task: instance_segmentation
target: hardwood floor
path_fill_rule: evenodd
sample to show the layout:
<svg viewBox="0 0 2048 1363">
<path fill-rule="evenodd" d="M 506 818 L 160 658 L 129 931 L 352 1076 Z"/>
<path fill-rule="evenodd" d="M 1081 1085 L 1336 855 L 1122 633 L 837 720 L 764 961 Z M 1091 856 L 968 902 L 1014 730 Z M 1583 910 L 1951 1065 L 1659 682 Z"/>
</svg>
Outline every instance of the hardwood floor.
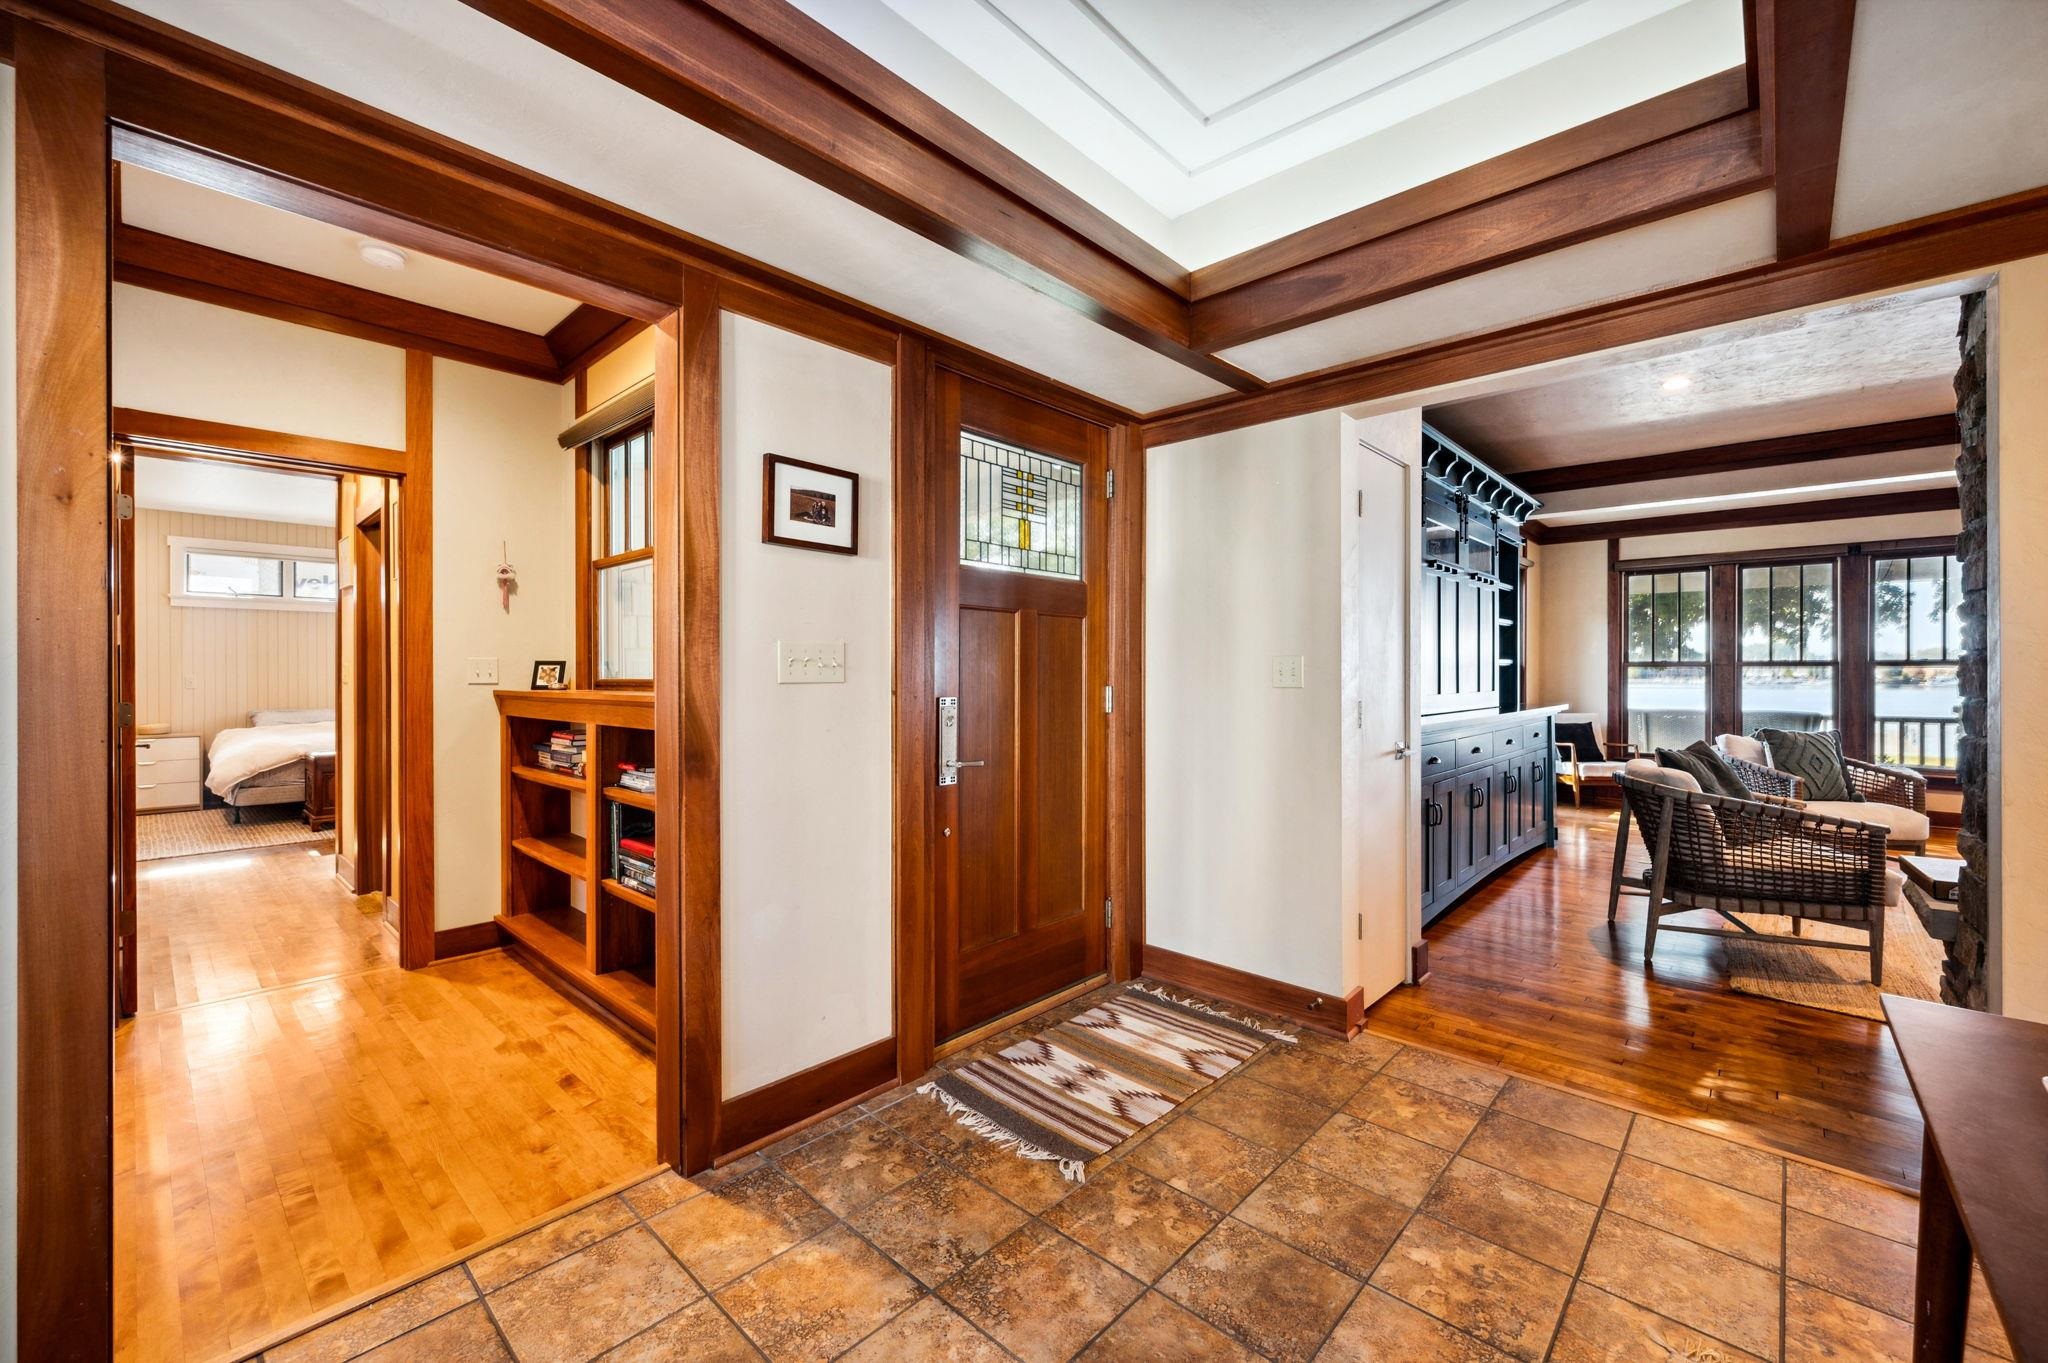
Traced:
<svg viewBox="0 0 2048 1363">
<path fill-rule="evenodd" d="M 139 902 L 146 952 L 157 942 L 159 996 L 202 999 L 136 1016 L 115 1037 L 116 1307 L 118 1357 L 126 1363 L 232 1357 L 317 1311 L 454 1258 L 461 1250 L 654 1166 L 652 1060 L 500 951 L 457 959 L 415 973 L 397 970 L 382 926 L 365 935 L 353 899 L 332 882 L 330 861 L 299 846 L 209 859 L 223 864 L 144 881 Z M 236 923 L 250 930 L 248 945 L 233 945 Z M 318 978 L 279 979 L 312 969 Z"/>
<path fill-rule="evenodd" d="M 1660 938 L 1654 966 L 1642 962 L 1642 901 L 1625 899 L 1615 927 L 1605 921 L 1617 807 L 1559 810 L 1559 845 L 1511 866 L 1427 930 L 1432 974 L 1418 987 L 1397 990 L 1367 1012 L 1368 1031 L 1424 1043 L 1721 1133 L 1848 1168 L 1911 1191 L 1918 1189 L 1922 1124 L 1887 1030 L 1880 1023 L 1733 993 L 1729 990 L 1722 942 L 1674 933 Z M 1952 853 L 1952 835 L 1938 829 L 1936 852 Z M 1632 838 L 1632 866 L 1646 859 L 1639 839 Z"/>
</svg>

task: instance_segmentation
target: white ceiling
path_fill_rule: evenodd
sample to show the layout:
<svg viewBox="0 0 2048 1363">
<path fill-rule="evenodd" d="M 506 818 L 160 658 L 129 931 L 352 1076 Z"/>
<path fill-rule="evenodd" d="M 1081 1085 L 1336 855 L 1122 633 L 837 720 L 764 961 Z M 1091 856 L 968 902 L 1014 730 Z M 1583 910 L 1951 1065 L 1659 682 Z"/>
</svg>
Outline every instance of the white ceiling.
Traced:
<svg viewBox="0 0 2048 1363">
<path fill-rule="evenodd" d="M 135 500 L 140 508 L 311 525 L 335 525 L 338 485 L 333 477 L 281 473 L 215 461 L 166 459 L 142 455 L 135 459 Z"/>
<path fill-rule="evenodd" d="M 524 284 L 412 251 L 403 269 L 394 271 L 370 266 L 359 255 L 363 235 L 132 166 L 123 166 L 121 178 L 121 217 L 127 224 L 305 273 L 534 333 L 544 333 L 575 308 L 576 302 Z"/>
</svg>

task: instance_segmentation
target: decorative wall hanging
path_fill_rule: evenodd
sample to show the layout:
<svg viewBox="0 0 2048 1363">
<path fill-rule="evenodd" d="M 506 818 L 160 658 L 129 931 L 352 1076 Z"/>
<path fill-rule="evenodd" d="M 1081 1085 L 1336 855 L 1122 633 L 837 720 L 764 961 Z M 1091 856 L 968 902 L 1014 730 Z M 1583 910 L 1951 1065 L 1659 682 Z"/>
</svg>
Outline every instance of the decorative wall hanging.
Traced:
<svg viewBox="0 0 2048 1363">
<path fill-rule="evenodd" d="M 858 539 L 858 474 L 771 453 L 764 455 L 762 482 L 762 542 L 827 552 L 857 554 Z"/>
</svg>

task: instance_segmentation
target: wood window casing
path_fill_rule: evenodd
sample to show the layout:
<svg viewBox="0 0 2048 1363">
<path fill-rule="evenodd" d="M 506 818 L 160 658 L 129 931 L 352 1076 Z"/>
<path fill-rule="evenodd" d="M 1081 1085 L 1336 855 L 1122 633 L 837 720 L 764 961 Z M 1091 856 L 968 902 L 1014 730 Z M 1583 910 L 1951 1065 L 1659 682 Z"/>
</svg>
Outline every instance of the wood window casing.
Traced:
<svg viewBox="0 0 2048 1363">
<path fill-rule="evenodd" d="M 579 684 L 597 688 L 650 689 L 653 677 L 602 676 L 604 661 L 602 643 L 604 604 L 600 594 L 606 571 L 653 559 L 652 449 L 653 431 L 651 418 L 588 442 L 579 448 L 577 476 L 578 646 L 576 673 Z M 630 449 L 637 441 L 640 453 L 637 479 L 627 465 L 628 487 L 614 489 L 612 452 Z M 631 502 L 638 500 L 640 515 L 637 535 L 632 528 Z M 618 508 L 627 510 L 626 526 L 622 531 L 614 519 Z"/>
</svg>

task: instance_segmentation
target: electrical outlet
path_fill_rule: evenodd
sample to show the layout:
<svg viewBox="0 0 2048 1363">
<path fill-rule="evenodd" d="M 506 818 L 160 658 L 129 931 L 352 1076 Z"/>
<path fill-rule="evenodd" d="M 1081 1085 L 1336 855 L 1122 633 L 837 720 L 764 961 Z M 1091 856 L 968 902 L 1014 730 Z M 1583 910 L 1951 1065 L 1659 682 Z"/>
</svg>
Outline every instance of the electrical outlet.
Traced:
<svg viewBox="0 0 2048 1363">
<path fill-rule="evenodd" d="M 815 684 L 840 683 L 845 680 L 844 641 L 798 642 L 777 640 L 777 684 Z"/>
<path fill-rule="evenodd" d="M 471 685 L 496 685 L 499 679 L 498 659 L 494 657 L 472 657 L 467 660 L 467 682 Z"/>
<path fill-rule="evenodd" d="M 1274 655 L 1271 659 L 1271 686 L 1275 688 L 1299 689 L 1304 687 L 1305 655 Z"/>
</svg>

